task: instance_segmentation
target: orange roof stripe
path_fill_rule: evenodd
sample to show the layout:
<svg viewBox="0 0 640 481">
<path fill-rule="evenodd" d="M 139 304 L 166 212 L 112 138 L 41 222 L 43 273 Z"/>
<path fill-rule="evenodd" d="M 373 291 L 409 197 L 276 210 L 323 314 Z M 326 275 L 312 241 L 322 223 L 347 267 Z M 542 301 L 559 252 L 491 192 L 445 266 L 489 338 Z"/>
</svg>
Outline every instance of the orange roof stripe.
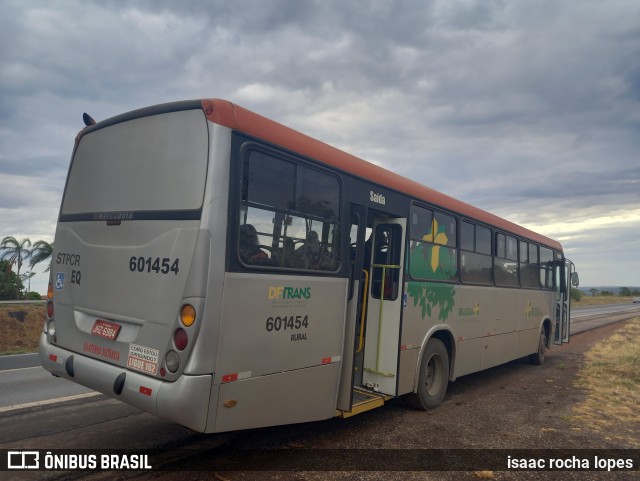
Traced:
<svg viewBox="0 0 640 481">
<path fill-rule="evenodd" d="M 483 210 L 444 194 L 338 149 L 228 101 L 219 99 L 203 99 L 202 106 L 206 117 L 210 121 L 270 142 L 383 186 L 406 194 L 433 205 L 441 207 L 478 221 L 562 251 L 562 247 L 559 242 L 530 230 Z"/>
</svg>

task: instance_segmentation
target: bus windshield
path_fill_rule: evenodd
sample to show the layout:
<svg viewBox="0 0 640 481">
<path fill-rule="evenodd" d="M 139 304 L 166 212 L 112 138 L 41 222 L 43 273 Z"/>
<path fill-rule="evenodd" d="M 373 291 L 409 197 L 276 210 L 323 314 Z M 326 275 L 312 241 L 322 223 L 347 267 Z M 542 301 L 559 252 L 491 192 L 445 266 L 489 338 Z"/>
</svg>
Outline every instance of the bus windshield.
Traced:
<svg viewBox="0 0 640 481">
<path fill-rule="evenodd" d="M 150 211 L 185 211 L 198 209 L 202 206 L 206 176 L 208 145 L 208 133 L 206 120 L 201 110 L 187 110 L 144 117 L 112 125 L 86 134 L 82 136 L 73 158 L 61 211 L 62 217 L 86 213 Z"/>
</svg>

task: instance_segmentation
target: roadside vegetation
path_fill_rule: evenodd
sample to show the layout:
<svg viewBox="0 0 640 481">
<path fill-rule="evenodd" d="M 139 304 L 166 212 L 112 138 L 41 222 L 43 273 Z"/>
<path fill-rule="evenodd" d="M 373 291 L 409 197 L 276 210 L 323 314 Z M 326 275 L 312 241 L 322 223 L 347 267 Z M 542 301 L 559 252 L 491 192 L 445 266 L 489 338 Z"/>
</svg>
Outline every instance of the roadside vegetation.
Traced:
<svg viewBox="0 0 640 481">
<path fill-rule="evenodd" d="M 576 307 L 593 306 L 611 304 L 622 304 L 631 303 L 634 298 L 640 298 L 640 288 L 634 287 L 611 287 L 606 289 L 588 288 L 571 288 L 571 294 L 572 304 Z"/>
<path fill-rule="evenodd" d="M 39 338 L 41 333 L 46 313 L 46 307 L 44 303 L 42 304 L 9 304 L 0 306 L 0 355 L 29 353 L 38 351 Z"/>
<path fill-rule="evenodd" d="M 0 300 L 14 300 L 27 299 L 36 300 L 40 299 L 40 294 L 30 292 L 30 280 L 35 274 L 33 268 L 38 264 L 49 261 L 49 265 L 44 272 L 50 271 L 50 262 L 52 258 L 53 244 L 40 240 L 32 244 L 29 238 L 18 239 L 8 235 L 0 241 Z M 22 266 L 30 268 L 25 271 Z M 28 262 L 28 266 L 24 265 Z"/>
<path fill-rule="evenodd" d="M 585 355 L 584 365 L 577 378 L 576 385 L 586 390 L 587 396 L 585 401 L 575 406 L 569 420 L 579 425 L 576 429 L 589 429 L 604 434 L 607 439 L 618 442 L 622 442 L 629 447 L 640 448 L 640 439 L 637 435 L 640 431 L 640 317 L 632 320 L 623 327 L 601 341 Z"/>
<path fill-rule="evenodd" d="M 579 301 L 576 301 L 575 298 L 572 298 L 572 307 L 584 307 L 604 305 L 615 304 L 628 304 L 632 303 L 632 297 L 620 296 L 610 295 L 612 296 L 598 296 L 594 297 L 588 296 L 582 296 Z"/>
<path fill-rule="evenodd" d="M 610 288 L 614 290 L 612 291 L 605 289 L 600 290 L 596 288 L 588 288 L 588 294 L 592 297 L 611 297 L 615 296 L 628 297 L 640 297 L 640 288 L 619 287 L 621 288 Z"/>
</svg>

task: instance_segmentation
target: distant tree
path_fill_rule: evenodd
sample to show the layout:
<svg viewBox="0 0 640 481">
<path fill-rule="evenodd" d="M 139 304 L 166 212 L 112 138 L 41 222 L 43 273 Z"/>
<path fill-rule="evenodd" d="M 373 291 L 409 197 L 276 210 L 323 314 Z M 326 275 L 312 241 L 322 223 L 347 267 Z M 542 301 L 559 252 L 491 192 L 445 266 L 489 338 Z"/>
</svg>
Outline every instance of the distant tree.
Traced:
<svg viewBox="0 0 640 481">
<path fill-rule="evenodd" d="M 602 291 L 601 291 L 599 295 L 605 297 L 609 297 L 614 295 L 614 293 L 610 291 L 604 290 Z"/>
<path fill-rule="evenodd" d="M 633 295 L 631 289 L 627 287 L 621 287 L 619 291 L 619 295 L 625 297 L 630 297 Z"/>
<path fill-rule="evenodd" d="M 31 270 L 20 275 L 19 278 L 22 282 L 23 286 L 26 280 L 27 284 L 27 291 L 25 294 L 25 299 L 27 299 L 28 295 L 30 292 L 30 279 L 37 274 Z"/>
<path fill-rule="evenodd" d="M 31 253 L 30 249 L 31 245 L 31 241 L 27 238 L 19 242 L 15 237 L 7 236 L 0 241 L 0 259 L 8 260 L 10 264 L 13 264 L 17 266 L 16 276 L 20 277 L 20 271 L 24 262 L 30 257 Z M 16 299 L 19 299 L 19 290 L 16 294 Z"/>
<path fill-rule="evenodd" d="M 571 293 L 570 295 L 572 300 L 573 300 L 577 302 L 581 300 L 582 295 L 582 291 L 576 288 L 571 288 Z"/>
<path fill-rule="evenodd" d="M 5 300 L 16 299 L 19 293 L 22 288 L 22 284 L 16 273 L 12 271 L 10 263 L 6 260 L 0 260 L 0 300 Z"/>
<path fill-rule="evenodd" d="M 26 298 L 28 299 L 26 300 L 40 300 L 42 299 L 41 295 L 37 292 L 33 291 L 35 292 L 29 292 Z"/>
<path fill-rule="evenodd" d="M 45 270 L 45 272 L 49 272 L 51 268 L 51 263 L 53 251 L 53 244 L 42 240 L 39 240 L 33 244 L 33 248 L 31 250 L 31 254 L 30 267 L 33 269 L 34 266 L 45 261 L 50 260 L 49 264 Z"/>
<path fill-rule="evenodd" d="M 589 293 L 590 291 L 592 297 L 596 297 L 598 295 L 599 291 L 599 290 L 595 288 L 593 288 L 589 289 Z"/>
</svg>

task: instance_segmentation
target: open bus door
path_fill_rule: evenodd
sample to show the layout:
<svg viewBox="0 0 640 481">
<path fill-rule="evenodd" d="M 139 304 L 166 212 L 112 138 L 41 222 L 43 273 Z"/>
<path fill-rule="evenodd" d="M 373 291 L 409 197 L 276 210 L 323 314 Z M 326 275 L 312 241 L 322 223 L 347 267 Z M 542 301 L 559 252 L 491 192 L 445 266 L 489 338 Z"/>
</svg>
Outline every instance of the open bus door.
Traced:
<svg viewBox="0 0 640 481">
<path fill-rule="evenodd" d="M 363 384 L 377 392 L 394 397 L 397 393 L 398 362 L 403 291 L 403 279 L 406 219 L 402 218 L 379 218 L 374 221 L 370 242 L 372 243 L 369 273 L 369 284 L 367 296 L 367 310 L 366 333 L 364 344 Z"/>
<path fill-rule="evenodd" d="M 348 417 L 381 406 L 385 400 L 396 395 L 402 300 L 404 246 L 406 219 L 388 218 L 381 213 L 372 212 L 365 207 L 353 204 L 351 209 L 350 248 L 351 268 L 347 307 L 347 312 L 342 373 L 337 405 L 340 417 Z"/>
<path fill-rule="evenodd" d="M 556 263 L 556 274 L 558 282 L 558 286 L 556 306 L 556 326 L 554 339 L 554 343 L 558 345 L 569 342 L 570 334 L 571 296 L 571 290 L 572 286 L 577 287 L 579 283 L 577 273 L 575 270 L 575 265 L 568 259 L 563 258 Z"/>
</svg>

